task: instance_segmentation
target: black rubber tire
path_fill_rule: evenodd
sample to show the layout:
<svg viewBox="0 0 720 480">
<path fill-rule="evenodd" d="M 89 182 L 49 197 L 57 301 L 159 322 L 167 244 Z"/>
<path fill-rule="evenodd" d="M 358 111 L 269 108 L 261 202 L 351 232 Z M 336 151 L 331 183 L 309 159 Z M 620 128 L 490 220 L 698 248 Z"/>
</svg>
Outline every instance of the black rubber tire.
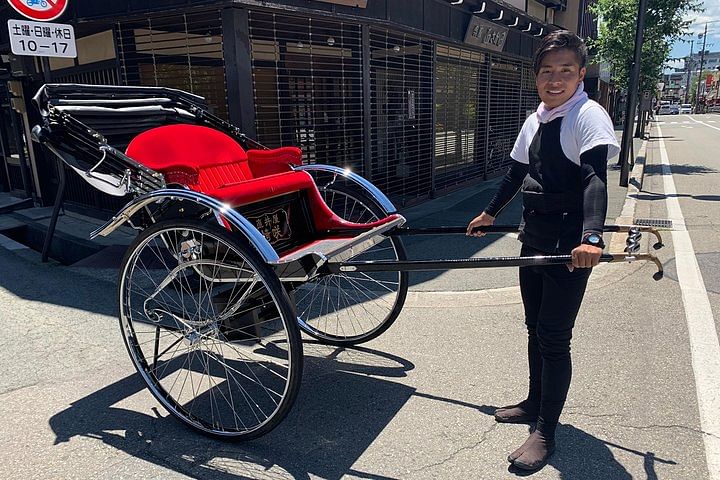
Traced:
<svg viewBox="0 0 720 480">
<path fill-rule="evenodd" d="M 315 327 L 302 318 L 302 302 L 296 297 L 299 325 L 302 331 L 325 344 L 341 346 L 347 346 L 360 344 L 376 338 L 383 333 L 394 323 L 401 311 L 405 302 L 409 283 L 408 272 L 394 272 L 398 275 L 397 290 L 392 306 L 384 315 L 383 319 L 366 331 L 349 335 L 339 334 L 339 328 L 335 328 L 335 333 L 331 332 L 329 328 L 322 329 L 322 322 L 318 322 Z M 358 223 L 368 223 L 388 215 L 379 204 L 357 186 L 333 183 L 320 188 L 321 193 L 332 210 L 346 220 Z M 333 195 L 337 201 L 337 194 L 351 199 L 368 212 L 361 212 L 352 207 L 353 211 L 350 215 L 344 215 L 328 196 Z M 400 237 L 391 237 L 386 240 L 394 249 L 394 254 L 390 260 L 407 260 L 407 255 Z M 348 277 L 349 273 L 325 276 L 313 281 L 317 284 L 321 282 L 327 282 L 334 277 L 340 285 L 340 277 Z M 352 307 L 343 309 L 352 313 Z M 314 282 L 306 282 L 305 288 Z"/>
<path fill-rule="evenodd" d="M 150 391 L 169 413 L 193 429 L 211 437 L 229 440 L 248 440 L 264 435 L 277 426 L 287 414 L 295 401 L 300 385 L 303 367 L 302 344 L 293 308 L 287 293 L 272 269 L 267 265 L 245 237 L 206 222 L 169 220 L 157 223 L 144 230 L 130 245 L 121 264 L 118 286 L 119 321 L 126 347 L 134 365 Z M 199 294 L 204 297 L 167 301 L 168 308 L 186 312 L 186 304 L 196 300 L 196 311 L 215 316 L 215 320 L 194 321 L 190 315 L 174 315 L 159 309 L 153 310 L 154 321 L 148 313 L 147 305 L 151 298 L 159 298 L 158 303 L 180 290 L 189 297 L 196 293 L 195 281 L 203 283 L 197 269 L 207 268 L 200 266 L 194 269 L 196 280 L 172 280 L 180 286 L 166 294 L 165 287 L 157 288 L 158 296 L 142 296 L 148 291 L 141 288 L 140 280 L 147 277 L 151 285 L 159 285 L 149 278 L 151 271 L 168 269 L 163 252 L 158 255 L 152 251 L 151 241 L 167 245 L 171 230 L 201 233 L 200 247 L 216 245 L 217 251 L 227 251 L 221 261 L 234 266 L 243 281 L 223 283 L 232 290 L 225 305 L 226 311 L 245 303 L 246 294 L 238 293 L 235 302 L 231 302 L 234 290 L 246 288 L 248 299 L 258 284 L 262 290 L 258 290 L 261 306 L 251 306 L 244 315 L 252 315 L 259 309 L 267 309 L 273 316 L 277 311 L 277 320 L 255 321 L 254 325 L 233 329 L 219 325 L 223 312 L 216 313 L 212 293 L 221 282 L 206 282 L 204 293 L 201 285 Z M 178 345 L 189 343 L 188 352 L 177 358 L 186 357 L 178 372 L 187 367 L 181 391 L 174 394 L 180 399 L 189 377 L 191 385 L 197 374 L 197 365 L 205 369 L 198 386 L 203 387 L 203 378 L 207 378 L 208 389 L 194 397 L 190 403 L 175 398 L 172 394 L 177 378 L 170 387 L 163 376 L 169 368 L 172 376 L 175 370 L 168 367 L 175 359 L 159 362 L 158 347 L 161 331 Z M 274 404 L 279 393 L 272 389 L 277 384 L 282 385 L 282 395 L 271 413 L 261 422 L 257 413 L 265 414 L 258 405 L 256 411 L 249 400 L 256 401 L 248 392 L 257 390 L 272 400 L 260 400 Z M 148 356 L 142 347 L 150 341 L 140 341 L 138 330 L 141 326 L 154 329 L 154 356 Z M 143 267 L 147 273 L 135 280 L 137 258 L 144 265 L 143 255 L 154 254 L 161 266 L 154 268 Z M 272 330 L 271 326 L 276 328 L 281 341 L 276 344 L 270 341 L 264 346 L 262 340 L 272 338 L 247 331 Z M 278 351 L 287 352 L 287 377 L 283 380 L 277 379 L 284 370 L 280 361 L 276 362 Z M 210 421 L 206 421 L 202 411 L 192 412 L 197 400 L 197 404 L 211 403 Z M 145 315 L 144 319 L 132 320 L 134 301 L 143 299 L 143 312 L 138 311 L 137 317 Z M 258 417 L 258 424 L 253 426 L 239 425 L 238 420 L 243 421 L 241 415 L 247 418 Z M 219 425 L 221 413 L 233 419 L 235 426 Z M 242 339 L 228 340 L 230 331 L 243 334 Z M 260 380 L 261 376 L 269 378 L 273 385 L 267 388 Z M 236 410 L 234 405 L 245 399 L 245 410 Z M 224 268 L 214 266 L 213 272 L 219 279 Z M 270 352 L 263 362 L 257 360 L 264 350 Z M 253 349 L 250 356 L 244 354 L 248 341 Z M 203 310 L 201 304 L 207 298 L 211 309 Z M 206 324 L 202 327 L 188 328 L 191 322 Z M 228 256 L 240 258 L 242 263 L 226 260 Z M 234 398 L 232 392 L 236 385 L 241 395 Z M 216 383 L 212 381 L 224 370 L 225 375 Z M 226 353 L 240 357 L 231 359 Z M 183 251 L 177 250 L 176 255 L 181 256 Z M 192 278 L 193 272 L 184 278 Z M 181 330 L 192 330 L 184 334 Z M 240 383 L 245 381 L 247 389 Z"/>
</svg>

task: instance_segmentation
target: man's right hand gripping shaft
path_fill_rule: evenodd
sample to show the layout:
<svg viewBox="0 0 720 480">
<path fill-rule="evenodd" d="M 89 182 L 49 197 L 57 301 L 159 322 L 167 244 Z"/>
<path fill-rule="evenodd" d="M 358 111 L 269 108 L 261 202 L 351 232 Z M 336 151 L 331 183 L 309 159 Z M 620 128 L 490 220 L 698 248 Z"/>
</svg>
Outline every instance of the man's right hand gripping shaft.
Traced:
<svg viewBox="0 0 720 480">
<path fill-rule="evenodd" d="M 483 211 L 481 214 L 470 221 L 467 228 L 466 235 L 470 236 L 481 237 L 485 235 L 485 232 L 480 229 L 473 232 L 473 229 L 476 228 L 486 226 L 492 226 L 494 222 L 495 218 L 491 215 Z"/>
</svg>

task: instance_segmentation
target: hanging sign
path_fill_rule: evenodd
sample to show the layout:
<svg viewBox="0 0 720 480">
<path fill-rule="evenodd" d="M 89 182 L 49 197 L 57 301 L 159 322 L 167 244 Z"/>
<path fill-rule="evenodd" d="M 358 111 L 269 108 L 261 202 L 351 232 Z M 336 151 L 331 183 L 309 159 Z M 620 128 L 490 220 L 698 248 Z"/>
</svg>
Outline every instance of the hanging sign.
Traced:
<svg viewBox="0 0 720 480">
<path fill-rule="evenodd" d="M 68 5 L 68 0 L 8 0 L 11 6 L 18 12 L 29 19 L 39 21 L 51 21 L 56 19 L 64 13 Z"/>
<path fill-rule="evenodd" d="M 8 27 L 12 53 L 17 55 L 77 58 L 76 41 L 72 25 L 9 19 Z"/>
<path fill-rule="evenodd" d="M 508 33 L 508 28 L 500 26 L 491 22 L 486 21 L 476 16 L 472 16 L 467 29 L 464 41 L 466 43 L 486 48 L 493 51 L 502 52 L 504 48 L 505 43 Z"/>
</svg>

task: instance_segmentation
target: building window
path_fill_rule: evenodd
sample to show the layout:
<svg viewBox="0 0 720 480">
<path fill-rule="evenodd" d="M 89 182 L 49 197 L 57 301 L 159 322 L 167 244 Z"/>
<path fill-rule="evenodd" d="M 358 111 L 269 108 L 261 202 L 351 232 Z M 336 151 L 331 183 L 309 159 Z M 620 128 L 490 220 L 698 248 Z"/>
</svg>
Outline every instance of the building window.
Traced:
<svg viewBox="0 0 720 480">
<path fill-rule="evenodd" d="M 222 25 L 219 11 L 209 11 L 168 15 L 157 18 L 149 18 L 135 22 L 121 22 L 117 24 L 117 37 L 122 79 L 126 85 L 157 86 L 181 89 L 204 97 L 215 114 L 227 120 L 227 93 L 225 83 L 225 73 L 222 46 Z"/>
</svg>

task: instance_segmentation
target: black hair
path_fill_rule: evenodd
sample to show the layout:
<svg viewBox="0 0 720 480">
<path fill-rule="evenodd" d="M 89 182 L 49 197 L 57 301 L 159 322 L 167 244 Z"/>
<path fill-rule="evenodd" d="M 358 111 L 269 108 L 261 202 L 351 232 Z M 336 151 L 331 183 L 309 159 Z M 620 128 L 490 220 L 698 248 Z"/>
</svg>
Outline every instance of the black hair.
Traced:
<svg viewBox="0 0 720 480">
<path fill-rule="evenodd" d="M 587 57 L 587 47 L 581 38 L 575 34 L 567 30 L 557 30 L 544 37 L 540 46 L 535 53 L 533 63 L 533 67 L 536 74 L 538 73 L 543 59 L 546 55 L 552 52 L 564 49 L 572 51 L 575 55 L 581 68 L 586 67 Z"/>
</svg>

